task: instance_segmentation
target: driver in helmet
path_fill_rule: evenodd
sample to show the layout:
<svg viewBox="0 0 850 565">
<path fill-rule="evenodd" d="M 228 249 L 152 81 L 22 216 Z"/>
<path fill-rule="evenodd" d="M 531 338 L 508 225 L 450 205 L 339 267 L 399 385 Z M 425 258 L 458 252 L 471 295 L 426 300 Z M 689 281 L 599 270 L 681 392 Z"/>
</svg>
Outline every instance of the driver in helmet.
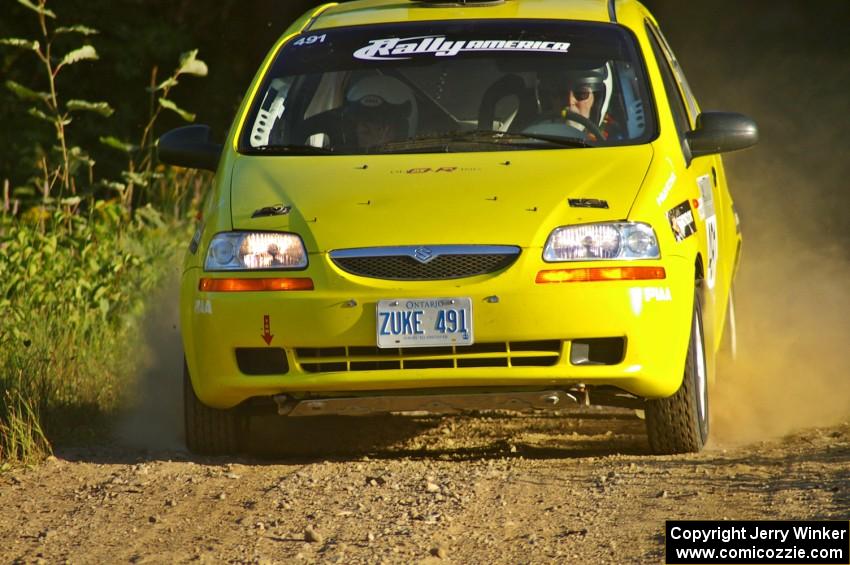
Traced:
<svg viewBox="0 0 850 565">
<path fill-rule="evenodd" d="M 613 83 L 609 66 L 606 64 L 596 68 L 574 69 L 544 74 L 540 76 L 538 83 L 538 99 L 542 113 L 551 116 L 558 116 L 580 131 L 584 131 L 588 141 L 597 141 L 600 133 L 603 140 L 621 138 L 618 126 L 608 112 L 612 94 Z"/>
<path fill-rule="evenodd" d="M 386 76 L 369 76 L 358 81 L 347 91 L 345 103 L 344 117 L 348 124 L 348 129 L 351 141 L 358 149 L 364 150 L 387 143 L 404 140 L 413 137 L 416 117 L 414 96 L 410 88 L 398 79 Z"/>
</svg>

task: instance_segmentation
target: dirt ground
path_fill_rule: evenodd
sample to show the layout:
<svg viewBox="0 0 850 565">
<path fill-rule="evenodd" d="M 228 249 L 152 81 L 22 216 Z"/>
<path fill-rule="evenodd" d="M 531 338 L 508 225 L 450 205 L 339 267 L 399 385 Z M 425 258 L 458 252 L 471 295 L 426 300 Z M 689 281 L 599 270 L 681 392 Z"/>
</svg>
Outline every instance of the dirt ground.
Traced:
<svg viewBox="0 0 850 565">
<path fill-rule="evenodd" d="M 141 563 L 202 562 L 261 563 L 317 562 L 348 563 L 663 563 L 665 519 L 850 519 L 850 423 L 811 429 L 778 439 L 737 446 L 712 444 L 698 456 L 650 456 L 642 422 L 632 411 L 590 408 L 544 415 L 497 413 L 463 417 L 389 417 L 347 420 L 304 419 L 285 430 L 277 417 L 254 418 L 254 450 L 264 454 L 250 458 L 197 458 L 180 449 L 147 451 L 120 446 L 62 449 L 43 466 L 32 469 L 8 469 L 0 474 L 0 562 Z"/>
</svg>

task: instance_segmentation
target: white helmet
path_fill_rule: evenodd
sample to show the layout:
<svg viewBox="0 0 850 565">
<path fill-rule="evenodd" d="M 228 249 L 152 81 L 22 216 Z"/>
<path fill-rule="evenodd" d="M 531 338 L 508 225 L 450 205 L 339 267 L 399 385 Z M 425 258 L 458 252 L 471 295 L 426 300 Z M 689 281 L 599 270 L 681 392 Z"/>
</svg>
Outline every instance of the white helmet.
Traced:
<svg viewBox="0 0 850 565">
<path fill-rule="evenodd" d="M 595 93 L 595 99 L 590 115 L 590 119 L 599 126 L 602 126 L 609 107 L 613 92 L 613 78 L 610 63 L 606 63 L 598 67 L 570 68 L 542 74 L 539 79 L 538 88 L 542 90 L 553 90 L 561 93 L 565 87 L 572 85 L 586 85 Z"/>
<path fill-rule="evenodd" d="M 380 75 L 366 77 L 355 83 L 347 92 L 344 111 L 347 118 L 352 120 L 365 119 L 372 119 L 391 122 L 397 125 L 406 137 L 413 137 L 416 131 L 417 119 L 416 101 L 412 90 L 400 80 L 389 76 Z"/>
</svg>

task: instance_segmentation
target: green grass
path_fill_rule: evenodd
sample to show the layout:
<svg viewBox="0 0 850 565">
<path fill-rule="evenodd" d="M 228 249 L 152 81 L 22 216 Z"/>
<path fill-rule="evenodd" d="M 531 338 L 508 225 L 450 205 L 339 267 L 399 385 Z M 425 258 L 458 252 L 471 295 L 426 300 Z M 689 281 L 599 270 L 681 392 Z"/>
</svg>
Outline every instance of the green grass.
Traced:
<svg viewBox="0 0 850 565">
<path fill-rule="evenodd" d="M 51 452 L 51 446 L 42 428 L 39 415 L 20 391 L 7 389 L 0 403 L 0 435 L 0 460 L 4 459 L 14 461 L 29 462 L 40 459 Z"/>
<path fill-rule="evenodd" d="M 168 220 L 149 206 L 130 214 L 119 204 L 97 200 L 86 216 L 77 212 L 30 209 L 21 218 L 5 218 L 0 225 L 0 460 L 31 463 L 51 453 L 51 443 L 58 439 L 91 435 L 120 409 L 130 393 L 143 353 L 141 323 L 148 299 L 166 277 L 178 267 L 184 244 L 190 239 L 188 220 Z"/>
</svg>

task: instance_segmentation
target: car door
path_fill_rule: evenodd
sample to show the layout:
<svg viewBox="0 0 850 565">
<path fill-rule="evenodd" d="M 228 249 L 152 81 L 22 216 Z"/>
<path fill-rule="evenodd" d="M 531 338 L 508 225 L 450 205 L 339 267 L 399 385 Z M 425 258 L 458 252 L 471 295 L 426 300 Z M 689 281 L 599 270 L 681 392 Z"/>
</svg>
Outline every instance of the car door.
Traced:
<svg viewBox="0 0 850 565">
<path fill-rule="evenodd" d="M 725 187 L 725 177 L 719 155 L 714 155 L 692 159 L 685 135 L 695 128 L 699 109 L 678 62 L 658 29 L 650 20 L 646 21 L 647 34 L 663 79 L 665 89 L 679 137 L 683 162 L 684 182 L 691 183 L 697 227 L 703 239 L 704 299 L 703 310 L 706 323 L 706 333 L 712 345 L 712 351 L 716 351 L 719 344 L 731 277 L 730 262 L 720 260 L 721 254 L 727 253 L 731 236 L 735 238 L 735 223 L 727 221 L 731 216 L 731 200 Z M 727 232 L 731 223 L 732 233 Z"/>
</svg>

